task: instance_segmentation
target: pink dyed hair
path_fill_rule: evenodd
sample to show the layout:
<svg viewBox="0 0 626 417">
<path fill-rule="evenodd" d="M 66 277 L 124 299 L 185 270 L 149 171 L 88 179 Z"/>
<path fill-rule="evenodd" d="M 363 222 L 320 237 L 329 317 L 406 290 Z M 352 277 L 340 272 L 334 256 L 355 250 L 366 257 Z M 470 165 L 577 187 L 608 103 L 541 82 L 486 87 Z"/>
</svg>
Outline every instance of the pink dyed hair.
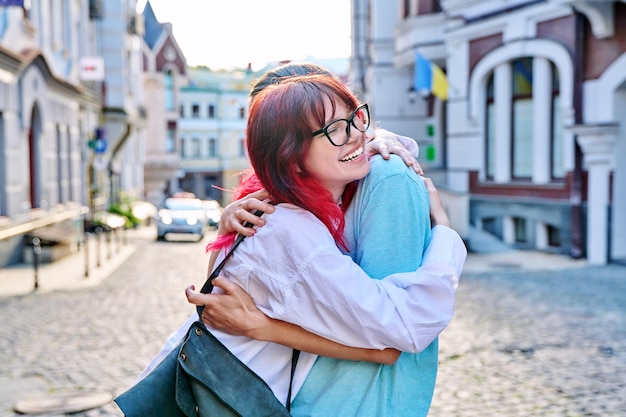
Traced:
<svg viewBox="0 0 626 417">
<path fill-rule="evenodd" d="M 304 163 L 313 138 L 310 134 L 325 124 L 327 98 L 331 106 L 331 113 L 335 113 L 337 102 L 341 102 L 348 108 L 358 107 L 358 100 L 337 78 L 322 74 L 290 77 L 277 84 L 269 85 L 257 94 L 251 104 L 246 131 L 248 152 L 252 168 L 242 176 L 239 186 L 234 191 L 233 199 L 236 200 L 262 188 L 266 189 L 274 203 L 290 203 L 310 211 L 328 228 L 337 243 L 345 248 L 343 233 L 345 223 L 343 210 L 337 205 L 329 191 L 307 170 Z M 206 247 L 208 251 L 217 250 L 232 244 L 235 235 L 223 235 Z M 351 183 L 346 188 L 343 198 L 343 208 L 348 206 L 356 189 L 356 183 Z"/>
</svg>

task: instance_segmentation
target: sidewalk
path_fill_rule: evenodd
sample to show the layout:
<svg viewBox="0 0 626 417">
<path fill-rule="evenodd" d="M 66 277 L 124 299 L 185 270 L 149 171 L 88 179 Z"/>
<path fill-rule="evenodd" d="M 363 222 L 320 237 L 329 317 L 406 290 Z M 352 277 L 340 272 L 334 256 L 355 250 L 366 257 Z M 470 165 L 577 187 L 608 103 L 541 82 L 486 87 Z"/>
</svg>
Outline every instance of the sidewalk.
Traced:
<svg viewBox="0 0 626 417">
<path fill-rule="evenodd" d="M 87 256 L 83 246 L 77 251 L 55 262 L 40 264 L 36 274 L 32 264 L 19 264 L 0 269 L 0 297 L 24 295 L 36 291 L 40 293 L 51 292 L 57 290 L 70 290 L 96 286 L 105 279 L 136 251 L 136 247 L 131 238 L 141 236 L 147 232 L 142 228 L 134 230 L 127 231 L 125 236 L 107 241 L 103 236 L 98 244 L 96 237 L 92 235 L 87 245 Z M 35 281 L 39 285 L 35 291 Z"/>
</svg>

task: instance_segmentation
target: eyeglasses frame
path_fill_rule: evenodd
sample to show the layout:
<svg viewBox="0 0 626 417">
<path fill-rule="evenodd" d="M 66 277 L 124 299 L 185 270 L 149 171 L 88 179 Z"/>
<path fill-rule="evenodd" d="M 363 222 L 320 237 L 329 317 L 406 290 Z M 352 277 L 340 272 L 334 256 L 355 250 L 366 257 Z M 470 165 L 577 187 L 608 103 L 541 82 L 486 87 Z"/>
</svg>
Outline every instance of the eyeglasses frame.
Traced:
<svg viewBox="0 0 626 417">
<path fill-rule="evenodd" d="M 349 119 L 340 118 L 333 120 L 326 124 L 323 128 L 316 131 L 312 133 L 313 137 L 317 136 L 323 133 L 329 141 L 333 146 L 340 147 L 346 144 L 350 139 L 350 126 L 354 126 L 357 130 L 363 133 L 369 128 L 370 124 L 370 115 L 368 103 L 364 103 L 356 107 Z M 347 122 L 346 133 L 346 141 L 341 144 L 335 144 L 331 138 L 328 132 L 328 128 L 333 124 L 340 121 L 344 121 Z M 354 125 L 354 119 L 359 111 L 364 109 L 367 113 L 368 122 L 363 131 Z"/>
</svg>

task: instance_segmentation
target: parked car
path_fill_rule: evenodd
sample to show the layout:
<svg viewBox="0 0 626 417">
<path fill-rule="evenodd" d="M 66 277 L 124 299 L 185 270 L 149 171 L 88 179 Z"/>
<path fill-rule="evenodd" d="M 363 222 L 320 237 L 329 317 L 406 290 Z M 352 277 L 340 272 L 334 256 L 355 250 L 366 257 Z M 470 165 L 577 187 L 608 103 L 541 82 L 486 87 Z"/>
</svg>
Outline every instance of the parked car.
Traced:
<svg viewBox="0 0 626 417">
<path fill-rule="evenodd" d="M 223 209 L 220 205 L 218 201 L 214 200 L 203 200 L 202 205 L 205 211 L 207 219 L 207 225 L 214 228 L 218 227 Z"/>
<path fill-rule="evenodd" d="M 166 199 L 162 207 L 160 208 L 156 217 L 157 231 L 157 240 L 163 240 L 168 233 L 194 234 L 199 236 L 200 240 L 204 237 L 204 231 L 207 221 L 205 211 L 202 206 L 202 202 L 200 199 L 183 197 L 184 198 L 172 197 Z"/>
</svg>

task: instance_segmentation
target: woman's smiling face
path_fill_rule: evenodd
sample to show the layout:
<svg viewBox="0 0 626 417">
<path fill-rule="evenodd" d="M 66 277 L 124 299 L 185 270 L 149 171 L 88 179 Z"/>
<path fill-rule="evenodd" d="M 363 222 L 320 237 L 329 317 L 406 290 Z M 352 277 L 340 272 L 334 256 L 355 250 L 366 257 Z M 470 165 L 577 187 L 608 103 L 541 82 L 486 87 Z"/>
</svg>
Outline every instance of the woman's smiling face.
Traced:
<svg viewBox="0 0 626 417">
<path fill-rule="evenodd" d="M 316 177 L 322 185 L 329 190 L 338 202 L 347 184 L 364 177 L 369 173 L 370 166 L 364 150 L 366 138 L 365 134 L 352 126 L 348 140 L 343 146 L 334 146 L 322 132 L 312 139 L 311 145 L 305 159 L 305 165 L 308 172 Z M 341 101 L 337 100 L 334 115 L 332 106 L 329 99 L 325 99 L 326 116 L 324 121 L 328 123 L 337 119 L 350 119 L 355 109 L 350 109 Z"/>
</svg>

